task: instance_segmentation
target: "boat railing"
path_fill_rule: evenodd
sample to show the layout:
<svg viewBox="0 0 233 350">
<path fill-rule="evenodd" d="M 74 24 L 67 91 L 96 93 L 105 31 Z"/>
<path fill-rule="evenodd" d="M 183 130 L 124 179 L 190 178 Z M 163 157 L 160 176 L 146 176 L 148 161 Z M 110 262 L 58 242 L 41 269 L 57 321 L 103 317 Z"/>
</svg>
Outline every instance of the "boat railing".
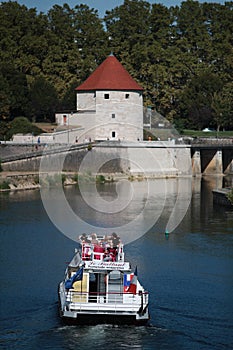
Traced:
<svg viewBox="0 0 233 350">
<path fill-rule="evenodd" d="M 100 243 L 101 244 L 82 243 L 82 260 L 87 261 L 92 261 L 94 260 L 103 261 L 124 262 L 124 257 L 123 244 L 121 243 L 115 247 L 104 247 L 104 244 Z"/>
<path fill-rule="evenodd" d="M 109 304 L 133 304 L 137 304 L 141 303 L 143 305 L 147 305 L 148 303 L 148 293 L 147 291 L 143 292 L 141 291 L 135 294 L 130 293 L 126 292 L 108 292 L 104 293 L 96 292 L 80 292 L 73 290 L 69 290 L 66 297 L 67 301 L 71 303 L 86 303 Z"/>
</svg>

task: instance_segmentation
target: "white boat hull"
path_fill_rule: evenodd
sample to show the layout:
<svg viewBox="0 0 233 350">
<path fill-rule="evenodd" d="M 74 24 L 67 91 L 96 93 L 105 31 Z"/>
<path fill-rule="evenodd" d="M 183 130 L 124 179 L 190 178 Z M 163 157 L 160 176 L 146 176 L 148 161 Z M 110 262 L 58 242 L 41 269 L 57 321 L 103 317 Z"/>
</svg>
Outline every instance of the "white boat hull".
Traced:
<svg viewBox="0 0 233 350">
<path fill-rule="evenodd" d="M 144 324 L 149 320 L 148 303 L 149 296 L 140 283 L 137 278 L 137 268 L 132 272 L 129 262 L 125 261 L 124 257 L 123 244 L 119 243 L 117 247 L 103 250 L 103 239 L 97 239 L 97 243 L 94 244 L 83 242 L 81 251 L 77 250 L 73 258 L 66 269 L 64 280 L 58 285 L 59 310 L 61 318 L 68 323 L 87 324 L 109 323 L 126 324 Z"/>
<path fill-rule="evenodd" d="M 145 325 L 149 319 L 148 302 L 142 309 L 142 305 L 137 302 L 133 303 L 124 304 L 114 303 L 105 303 L 101 302 L 95 303 L 76 303 L 68 302 L 64 295 L 64 286 L 62 281 L 59 286 L 58 294 L 59 296 L 59 312 L 60 316 L 65 323 L 74 324 L 97 324 L 101 323 L 112 324 L 122 324 Z"/>
</svg>

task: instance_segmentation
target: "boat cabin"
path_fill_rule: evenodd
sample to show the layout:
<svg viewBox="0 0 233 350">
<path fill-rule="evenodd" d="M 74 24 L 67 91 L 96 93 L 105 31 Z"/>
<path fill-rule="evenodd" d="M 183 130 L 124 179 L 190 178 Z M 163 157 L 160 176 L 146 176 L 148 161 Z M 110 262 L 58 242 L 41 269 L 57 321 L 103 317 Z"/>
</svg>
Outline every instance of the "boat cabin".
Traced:
<svg viewBox="0 0 233 350">
<path fill-rule="evenodd" d="M 111 239 L 106 239 L 106 237 L 88 237 L 81 240 L 81 244 L 67 268 L 64 281 L 60 284 L 59 291 L 62 316 L 68 318 L 75 318 L 81 315 L 98 315 L 104 318 L 109 317 L 111 320 L 111 315 L 122 317 L 131 318 L 145 321 L 148 317 L 148 294 L 143 288 L 137 279 L 137 274 L 133 273 L 129 262 L 125 261 L 123 244 L 116 236 Z"/>
<path fill-rule="evenodd" d="M 77 265 L 83 269 L 83 273 L 82 280 L 74 281 L 72 288 L 75 292 L 82 293 L 82 302 L 100 302 L 107 303 L 111 302 L 118 303 L 123 303 L 123 295 L 127 290 L 133 275 L 129 262 L 124 262 L 124 257 L 123 244 L 119 241 L 115 247 L 111 240 L 107 240 L 103 237 L 96 237 L 94 243 L 89 240 L 81 242 L 81 255 L 79 250 L 71 262 L 68 267 L 68 278 L 72 278 L 75 274 L 77 270 Z M 77 299 L 77 294 L 75 300 Z"/>
</svg>

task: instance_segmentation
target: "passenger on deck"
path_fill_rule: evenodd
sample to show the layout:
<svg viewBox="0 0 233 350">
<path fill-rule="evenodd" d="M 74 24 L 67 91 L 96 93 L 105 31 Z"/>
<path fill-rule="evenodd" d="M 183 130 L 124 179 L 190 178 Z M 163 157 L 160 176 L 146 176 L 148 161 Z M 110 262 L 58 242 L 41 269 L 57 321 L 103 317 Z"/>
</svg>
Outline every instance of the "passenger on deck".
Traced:
<svg viewBox="0 0 233 350">
<path fill-rule="evenodd" d="M 91 243 L 94 244 L 98 244 L 99 243 L 97 237 L 96 233 L 92 233 L 91 236 Z"/>
<path fill-rule="evenodd" d="M 120 241 L 120 237 L 114 232 L 113 234 L 112 232 L 111 239 L 113 246 L 113 248 L 117 249 L 118 244 L 119 246 Z"/>
<path fill-rule="evenodd" d="M 114 245 L 111 243 L 111 245 L 109 249 L 109 252 L 112 259 L 112 261 L 116 261 L 117 253 L 117 248 L 112 246 Z"/>
<path fill-rule="evenodd" d="M 79 238 L 80 239 L 82 243 L 90 243 L 91 242 L 88 238 L 86 234 L 87 233 L 83 233 Z"/>
<path fill-rule="evenodd" d="M 109 253 L 108 249 L 105 249 L 104 254 L 104 259 L 102 260 L 106 261 L 109 261 L 110 259 Z"/>
<path fill-rule="evenodd" d="M 110 246 L 110 237 L 107 235 L 105 235 L 102 241 L 103 247 L 105 248 L 109 248 Z"/>
<path fill-rule="evenodd" d="M 104 251 L 104 249 L 101 243 L 97 245 L 96 243 L 94 246 L 94 259 L 101 260 L 103 259 Z"/>
<path fill-rule="evenodd" d="M 105 249 L 104 254 L 104 259 L 102 260 L 107 261 L 113 261 L 113 257 L 109 250 L 110 249 Z"/>
<path fill-rule="evenodd" d="M 117 251 L 115 250 L 114 252 L 110 252 L 110 256 L 112 261 L 115 262 L 116 260 L 117 255 Z"/>
</svg>

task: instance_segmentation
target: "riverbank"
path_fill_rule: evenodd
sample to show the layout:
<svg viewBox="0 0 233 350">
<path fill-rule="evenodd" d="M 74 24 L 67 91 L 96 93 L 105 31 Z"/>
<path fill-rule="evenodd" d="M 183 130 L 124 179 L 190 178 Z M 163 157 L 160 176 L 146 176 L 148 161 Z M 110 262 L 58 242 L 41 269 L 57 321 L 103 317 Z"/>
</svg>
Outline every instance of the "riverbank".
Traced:
<svg viewBox="0 0 233 350">
<path fill-rule="evenodd" d="M 221 189 L 216 189 L 212 191 L 213 195 L 213 203 L 219 205 L 230 207 L 232 207 L 233 205 L 229 198 L 230 193 L 232 192 L 232 188 L 223 188 Z"/>
<path fill-rule="evenodd" d="M 1 172 L 0 175 L 0 192 L 4 192 L 13 191 L 38 189 L 40 188 L 38 171 L 34 173 L 22 172 L 17 172 L 13 173 L 9 172 Z"/>
<path fill-rule="evenodd" d="M 78 182 L 93 183 L 97 183 L 99 184 L 117 182 L 121 180 L 138 181 L 142 181 L 147 178 L 152 178 L 156 179 L 161 178 L 175 178 L 178 176 L 172 175 L 161 176 L 157 175 L 150 176 L 136 175 L 132 175 L 124 173 L 100 174 L 94 174 L 90 173 L 80 174 L 76 172 L 48 173 L 28 172 L 0 172 L 0 192 L 40 189 L 41 186 L 53 187 L 61 184 L 61 181 L 63 186 L 76 185 L 78 186 Z"/>
<path fill-rule="evenodd" d="M 55 185 L 60 181 L 62 181 L 63 185 L 72 185 L 77 183 L 77 180 L 75 180 L 75 174 L 71 174 L 63 175 L 59 176 L 58 174 L 54 174 L 50 175 L 48 173 L 44 174 L 41 174 L 41 179 L 38 172 L 2 172 L 0 175 L 0 191 L 3 192 L 11 191 L 28 190 L 32 190 L 40 188 L 43 180 L 44 185 L 50 186 Z"/>
<path fill-rule="evenodd" d="M 50 173 L 27 172 L 26 172 L 0 172 L 0 192 L 40 189 L 41 186 L 53 187 L 58 185 L 62 182 L 62 186 L 78 185 L 78 181 L 81 181 L 89 183 L 91 182 L 102 183 L 119 181 L 120 179 L 127 178 L 127 176 L 122 174 L 115 174 L 104 176 L 104 175 L 80 174 L 74 172 Z M 130 180 L 134 180 L 131 177 Z M 139 180 L 139 178 L 136 179 Z"/>
</svg>

